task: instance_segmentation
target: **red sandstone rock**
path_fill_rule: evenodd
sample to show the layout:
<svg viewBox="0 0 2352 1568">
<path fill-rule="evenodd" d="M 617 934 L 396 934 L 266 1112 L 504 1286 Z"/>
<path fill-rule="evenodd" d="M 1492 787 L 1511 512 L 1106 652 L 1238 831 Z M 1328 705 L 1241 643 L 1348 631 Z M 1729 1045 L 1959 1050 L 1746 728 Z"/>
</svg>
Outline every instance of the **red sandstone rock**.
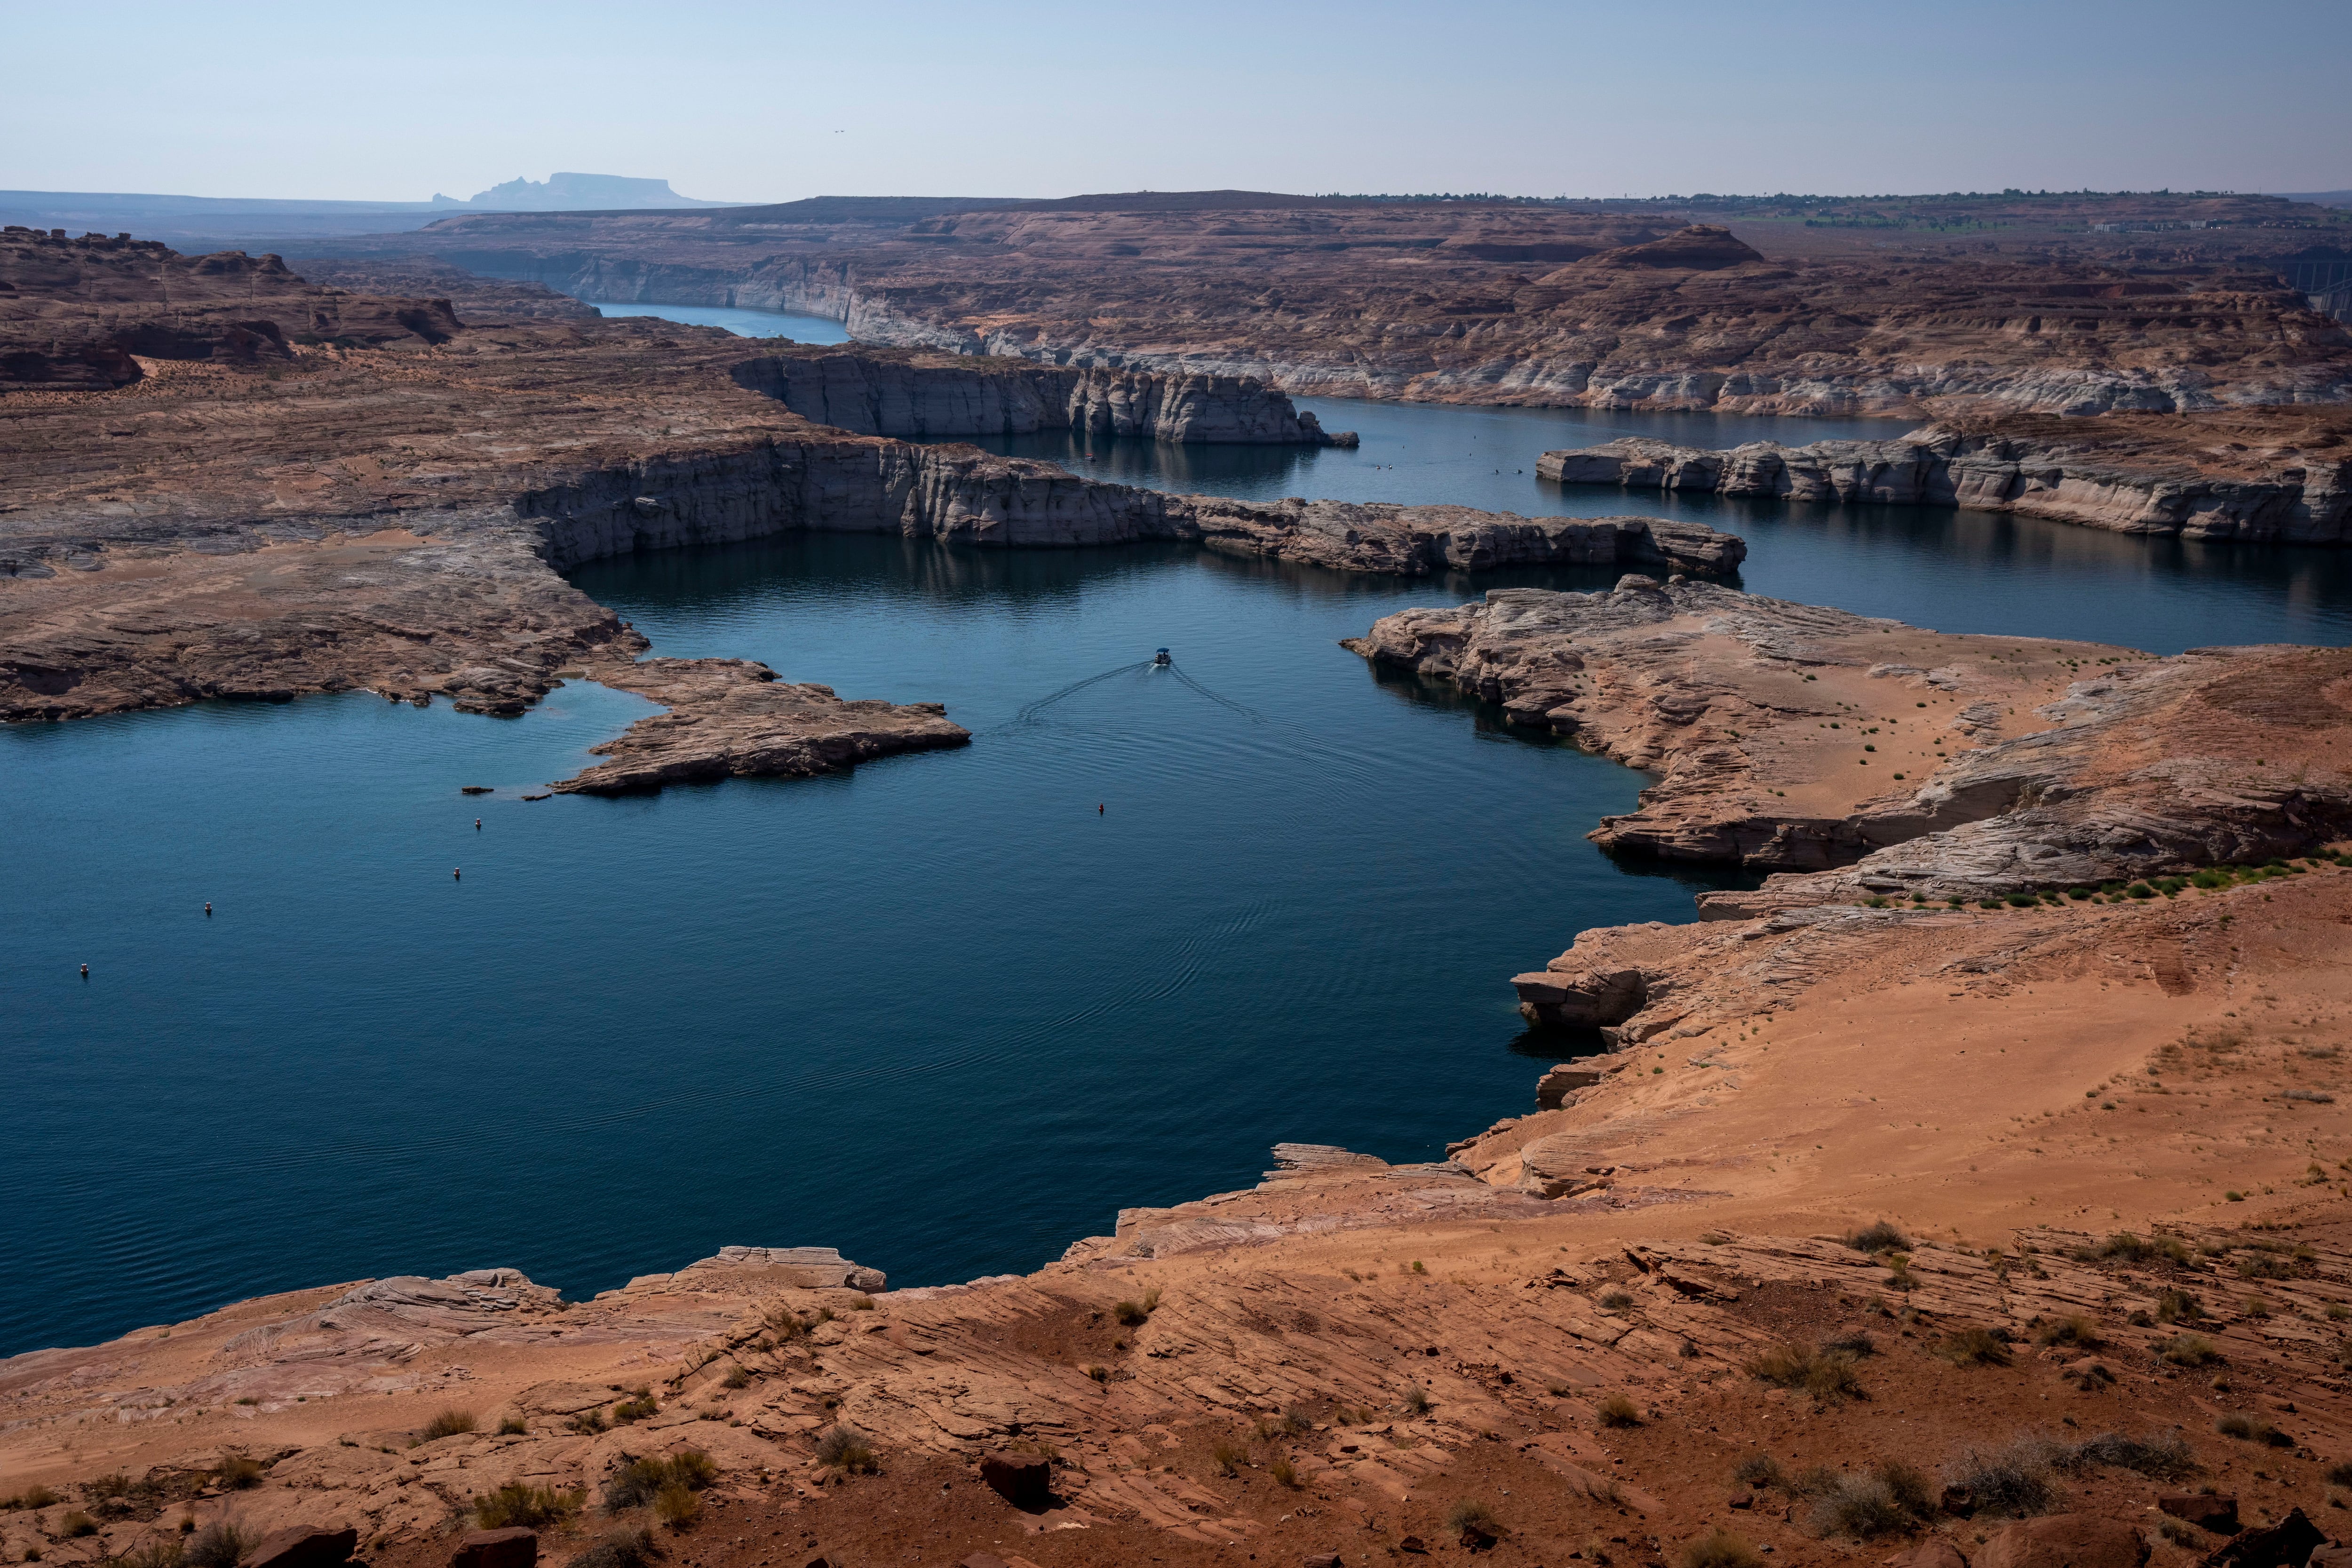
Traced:
<svg viewBox="0 0 2352 1568">
<path fill-rule="evenodd" d="M 2149 1556 L 2149 1545 L 2136 1527 L 2114 1520 L 2085 1514 L 2061 1514 L 2009 1524 L 1993 1531 L 1976 1556 L 1974 1568 L 2141 1568 Z"/>
<path fill-rule="evenodd" d="M 1052 1479 L 1050 1461 L 1039 1456 L 1024 1454 L 993 1454 L 982 1458 L 979 1468 L 982 1481 L 1018 1508 L 1030 1511 L 1040 1511 L 1052 1504 Z"/>
<path fill-rule="evenodd" d="M 2233 1534 L 2239 1530 L 2237 1498 L 2232 1494 L 2170 1492 L 2159 1495 L 2157 1504 L 2162 1512 L 2216 1533 Z"/>
<path fill-rule="evenodd" d="M 349 1560 L 358 1542 L 356 1529 L 330 1530 L 320 1527 L 299 1526 L 279 1530 L 266 1536 L 239 1558 L 239 1568 L 336 1568 Z M 530 1568 L 529 1564 L 471 1564 L 468 1568 Z"/>
<path fill-rule="evenodd" d="M 521 1526 L 499 1529 L 471 1531 L 460 1536 L 451 1555 L 448 1568 L 535 1568 L 538 1557 L 538 1538 L 535 1531 Z"/>
</svg>

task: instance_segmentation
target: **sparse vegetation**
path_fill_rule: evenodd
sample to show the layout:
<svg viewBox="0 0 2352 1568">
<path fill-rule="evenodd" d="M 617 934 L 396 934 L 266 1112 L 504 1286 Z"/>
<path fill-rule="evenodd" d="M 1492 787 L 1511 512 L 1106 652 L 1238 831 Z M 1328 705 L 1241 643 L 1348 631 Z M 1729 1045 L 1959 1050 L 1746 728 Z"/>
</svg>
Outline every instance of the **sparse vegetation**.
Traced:
<svg viewBox="0 0 2352 1568">
<path fill-rule="evenodd" d="M 1633 1402 L 1622 1392 L 1610 1394 L 1594 1405 L 1596 1418 L 1601 1426 L 1613 1428 L 1626 1428 L 1641 1425 L 1641 1416 Z"/>
<path fill-rule="evenodd" d="M 1682 1568 L 1762 1568 L 1763 1560 L 1747 1540 L 1727 1531 L 1718 1528 L 1687 1545 L 1681 1555 Z"/>
<path fill-rule="evenodd" d="M 721 1381 L 721 1386 L 730 1390 L 740 1390 L 748 1386 L 751 1381 L 749 1370 L 739 1363 L 731 1368 Z"/>
<path fill-rule="evenodd" d="M 1501 1529 L 1490 1509 L 1482 1501 L 1464 1498 L 1454 1504 L 1447 1516 L 1447 1529 L 1458 1534 L 1475 1534 L 1492 1538 L 1500 1535 Z"/>
<path fill-rule="evenodd" d="M 2063 1345 L 2094 1351 L 2105 1343 L 2095 1321 L 2086 1314 L 2077 1312 L 2045 1321 L 2035 1330 L 2035 1342 L 2043 1347 Z"/>
<path fill-rule="evenodd" d="M 234 1568 L 250 1543 L 236 1524 L 221 1521 L 194 1533 L 182 1546 L 178 1560 L 182 1568 Z"/>
<path fill-rule="evenodd" d="M 99 1524 L 86 1512 L 77 1510 L 65 1513 L 58 1527 L 60 1534 L 68 1540 L 97 1534 Z"/>
<path fill-rule="evenodd" d="M 592 1407 L 575 1415 L 567 1421 L 566 1426 L 569 1430 L 584 1435 L 598 1435 L 608 1429 L 601 1409 Z"/>
<path fill-rule="evenodd" d="M 2155 1318 L 2158 1323 L 2190 1322 L 2200 1321 L 2204 1315 L 2201 1300 L 2193 1293 L 2177 1289 L 2168 1289 L 2158 1294 Z"/>
<path fill-rule="evenodd" d="M 1838 1476 L 1810 1489 L 1815 1497 L 1811 1518 L 1814 1528 L 1822 1534 L 1838 1534 L 1860 1541 L 1909 1530 L 1932 1513 L 1933 1502 L 1926 1476 L 1902 1461 L 1885 1461 L 1865 1473 Z"/>
<path fill-rule="evenodd" d="M 2053 1452 L 2051 1457 L 2052 1467 L 2072 1473 L 2095 1465 L 2126 1469 L 2152 1479 L 2177 1480 L 2196 1473 L 2201 1468 L 2187 1440 L 2178 1433 L 2161 1431 L 2137 1437 L 2112 1430 Z"/>
<path fill-rule="evenodd" d="M 37 1485 L 0 1503 L 0 1510 L 12 1510 L 47 1508 L 61 1500 L 58 1494 L 46 1486 Z"/>
<path fill-rule="evenodd" d="M 1759 1452 L 1743 1458 L 1733 1471 L 1733 1479 L 1737 1483 L 1753 1488 L 1781 1488 L 1786 1486 L 1786 1477 L 1779 1461 L 1769 1453 Z"/>
<path fill-rule="evenodd" d="M 1409 1414 L 1416 1415 L 1426 1414 L 1432 1406 L 1432 1403 L 1425 1390 L 1417 1384 L 1409 1386 L 1402 1401 L 1402 1406 Z"/>
<path fill-rule="evenodd" d="M 2196 1529 L 2185 1521 L 2169 1516 L 2159 1516 L 2156 1521 L 2158 1533 L 2172 1544 L 2195 1551 L 2201 1554 L 2206 1544 Z"/>
<path fill-rule="evenodd" d="M 419 1441 L 429 1442 L 448 1436 L 474 1432 L 477 1425 L 474 1413 L 454 1409 L 446 1409 L 434 1415 L 424 1427 Z"/>
<path fill-rule="evenodd" d="M 1994 1331 L 1976 1324 L 1956 1330 L 1947 1335 L 1933 1347 L 1934 1353 L 1958 1365 L 2009 1365 L 2011 1360 L 2009 1347 Z"/>
<path fill-rule="evenodd" d="M 648 1568 L 660 1555 L 660 1549 L 648 1529 L 610 1531 L 572 1559 L 570 1568 Z"/>
<path fill-rule="evenodd" d="M 663 1490 L 674 1485 L 699 1491 L 718 1476 L 717 1465 L 702 1451 L 688 1449 L 667 1458 L 635 1458 L 627 1459 L 606 1481 L 602 1500 L 606 1512 L 618 1512 L 655 1501 Z M 818 1457 L 828 1464 L 839 1462 L 826 1458 L 821 1443 Z M 835 1426 L 835 1434 L 845 1429 Z"/>
<path fill-rule="evenodd" d="M 1233 1440 L 1221 1438 L 1213 1443 L 1210 1455 L 1213 1466 L 1217 1474 L 1229 1477 L 1236 1475 L 1240 1468 L 1247 1459 L 1247 1450 L 1244 1446 Z"/>
<path fill-rule="evenodd" d="M 614 1408 L 610 1418 L 616 1425 L 627 1425 L 659 1413 L 660 1406 L 648 1387 L 641 1386 L 632 1392 L 632 1396 L 623 1401 Z"/>
<path fill-rule="evenodd" d="M 2168 1342 L 2158 1351 L 2160 1358 L 2170 1364 L 2186 1367 L 2201 1367 L 2220 1362 L 2222 1358 L 2211 1341 L 2195 1333 L 2182 1333 Z"/>
<path fill-rule="evenodd" d="M 532 1486 L 519 1480 L 508 1482 L 494 1491 L 477 1495 L 472 1501 L 472 1509 L 481 1529 L 496 1529 L 514 1527 L 542 1528 L 569 1519 L 580 1510 L 583 1499 L 578 1493 Z"/>
<path fill-rule="evenodd" d="M 2266 1420 L 2243 1413 L 2234 1413 L 2220 1417 L 2215 1429 L 2224 1436 L 2269 1447 L 2286 1447 L 2294 1446 L 2294 1439 Z"/>
<path fill-rule="evenodd" d="M 695 1492 L 684 1484 L 674 1482 L 656 1494 L 654 1503 L 656 1519 L 671 1530 L 683 1530 L 690 1527 L 699 1516 L 700 1503 Z"/>
<path fill-rule="evenodd" d="M 1599 1299 L 1598 1304 L 1606 1311 L 1622 1311 L 1633 1307 L 1633 1298 L 1625 1291 L 1613 1289 L 1604 1292 Z"/>
<path fill-rule="evenodd" d="M 497 1430 L 498 1436 L 528 1436 L 529 1429 L 527 1422 L 520 1416 L 509 1415 L 501 1419 Z"/>
<path fill-rule="evenodd" d="M 242 1455 L 231 1455 L 224 1458 L 215 1475 L 215 1483 L 226 1491 L 249 1489 L 261 1484 L 265 1468 L 258 1460 Z"/>
<path fill-rule="evenodd" d="M 1270 1477 L 1277 1485 L 1286 1489 L 1295 1489 L 1298 1484 L 1297 1473 L 1295 1465 L 1287 1458 L 1276 1456 L 1268 1462 L 1267 1470 Z"/>
<path fill-rule="evenodd" d="M 878 1460 L 868 1438 L 853 1427 L 837 1423 L 824 1433 L 816 1445 L 816 1457 L 821 1464 L 839 1469 L 845 1474 L 875 1473 L 878 1468 Z"/>
<path fill-rule="evenodd" d="M 2042 1439 L 2022 1437 L 2000 1449 L 1966 1449 L 1946 1470 L 1946 1480 L 1970 1492 L 1979 1512 L 2026 1518 L 2047 1511 L 2055 1498 L 2050 1477 L 2050 1445 Z"/>
<path fill-rule="evenodd" d="M 1825 1401 L 1855 1395 L 1861 1391 L 1851 1353 L 1836 1352 L 1825 1352 L 1791 1342 L 1759 1353 L 1747 1363 L 1747 1370 L 1757 1378 L 1781 1387 L 1801 1389 Z"/>
<path fill-rule="evenodd" d="M 1910 1238 L 1885 1220 L 1877 1220 L 1846 1237 L 1846 1245 L 1861 1253 L 1906 1253 L 1910 1248 Z"/>
</svg>

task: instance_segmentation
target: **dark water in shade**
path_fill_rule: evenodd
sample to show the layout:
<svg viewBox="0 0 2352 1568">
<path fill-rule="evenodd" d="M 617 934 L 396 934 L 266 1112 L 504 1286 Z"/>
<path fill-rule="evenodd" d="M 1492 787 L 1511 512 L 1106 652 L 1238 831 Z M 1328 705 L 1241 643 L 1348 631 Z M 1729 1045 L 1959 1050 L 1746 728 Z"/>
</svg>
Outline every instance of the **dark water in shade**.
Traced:
<svg viewBox="0 0 2352 1568">
<path fill-rule="evenodd" d="M 857 697 L 943 700 L 975 743 L 810 782 L 740 781 L 636 799 L 519 801 L 517 790 L 566 774 L 647 704 L 577 683 L 515 721 L 343 696 L 0 730 L 0 1054 L 14 1097 L 0 1157 L 0 1235 L 19 1285 L 0 1295 L 0 1352 L 96 1339 L 255 1293 L 367 1275 L 509 1264 L 578 1296 L 736 1244 L 835 1244 L 908 1285 L 1034 1267 L 1129 1206 L 1248 1184 L 1277 1139 L 1337 1142 L 1405 1160 L 1526 1107 L 1548 1046 L 1525 1039 L 1505 980 L 1596 923 L 1687 917 L 1698 882 L 1605 860 L 1581 837 L 1598 816 L 1631 807 L 1640 777 L 1569 749 L 1501 731 L 1492 714 L 1444 692 L 1381 678 L 1333 644 L 1396 607 L 1457 601 L 1497 581 L 1600 587 L 1613 573 L 1402 584 L 1152 549 L 984 553 L 824 535 L 595 563 L 575 578 L 674 654 L 745 655 Z M 1950 627 L 2105 637 L 2154 649 L 2272 637 L 2344 641 L 2352 605 L 2339 555 L 2187 548 L 1968 514 L 1674 503 L 1539 485 L 1534 452 L 1627 428 L 1706 441 L 1687 421 L 1322 403 L 1328 424 L 1365 433 L 1360 453 L 1024 444 L 1112 477 L 1248 494 L 1453 500 L 1526 511 L 1675 510 L 1748 535 L 1748 586 Z M 1176 671 L 1131 668 L 1166 644 Z"/>
</svg>

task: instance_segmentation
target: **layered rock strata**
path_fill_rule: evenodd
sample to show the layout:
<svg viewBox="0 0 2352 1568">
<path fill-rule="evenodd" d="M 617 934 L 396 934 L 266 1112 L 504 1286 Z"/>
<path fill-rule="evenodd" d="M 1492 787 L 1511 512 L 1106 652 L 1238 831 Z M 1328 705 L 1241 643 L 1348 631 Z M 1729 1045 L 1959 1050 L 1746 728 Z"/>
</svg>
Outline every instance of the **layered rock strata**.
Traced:
<svg viewBox="0 0 2352 1568">
<path fill-rule="evenodd" d="M 1538 475 L 1559 482 L 1822 502 L 1945 506 L 2017 512 L 2116 531 L 2213 540 L 2336 545 L 2352 542 L 2352 459 L 2293 457 L 2266 476 L 2248 478 L 2209 472 L 2178 463 L 2159 468 L 2114 461 L 2076 432 L 2046 432 L 2038 438 L 1930 427 L 1892 442 L 1826 441 L 1798 447 L 1759 442 L 1718 451 L 1630 437 L 1589 448 L 1544 452 L 1538 459 Z"/>
<path fill-rule="evenodd" d="M 734 373 L 739 383 L 777 399 L 811 422 L 861 434 L 929 440 L 978 436 L 1010 436 L 1055 430 L 1181 442 L 1355 447 L 1355 435 L 1324 433 L 1315 415 L 1295 411 L 1287 395 L 1254 380 L 1190 373 L 1159 374 L 1103 368 L 1045 367 L 1021 361 L 993 362 L 925 351 L 862 349 L 847 352 L 812 351 L 751 361 Z"/>
<path fill-rule="evenodd" d="M 1958 791 L 1933 824 L 1914 820 L 1898 809 L 1945 769 L 1993 740 L 2043 728 L 2033 709 L 2063 695 L 2079 668 L 2109 669 L 2144 656 L 2099 645 L 1948 635 L 1718 587 L 1631 575 L 1604 594 L 1502 588 L 1466 606 L 1397 612 L 1345 645 L 1373 662 L 1443 681 L 1501 705 L 1511 721 L 1547 729 L 1621 763 L 1663 775 L 1642 793 L 1637 812 L 1606 818 L 1591 837 L 1612 850 L 1773 870 L 1810 870 L 1851 862 L 1884 845 L 2010 805 L 1982 790 Z"/>
</svg>

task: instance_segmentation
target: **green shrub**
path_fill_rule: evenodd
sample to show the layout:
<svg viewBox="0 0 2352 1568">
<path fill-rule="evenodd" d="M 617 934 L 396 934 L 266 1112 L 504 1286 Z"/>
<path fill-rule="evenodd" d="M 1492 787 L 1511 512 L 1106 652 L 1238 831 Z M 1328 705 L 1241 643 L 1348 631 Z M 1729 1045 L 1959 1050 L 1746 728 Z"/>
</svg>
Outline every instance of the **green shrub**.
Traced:
<svg viewBox="0 0 2352 1568">
<path fill-rule="evenodd" d="M 585 1435 L 594 1435 L 603 1433 L 608 1428 L 601 1409 L 592 1407 L 575 1415 L 566 1422 L 568 1430 Z"/>
<path fill-rule="evenodd" d="M 633 1392 L 632 1397 L 624 1400 L 614 1408 L 611 1418 L 617 1425 L 627 1425 L 659 1413 L 660 1406 L 648 1387 L 641 1386 Z"/>
<path fill-rule="evenodd" d="M 476 1430 L 476 1416 L 470 1412 L 448 1408 L 437 1414 L 430 1419 L 424 1428 L 419 1440 L 428 1442 L 456 1435 L 470 1433 Z"/>
<path fill-rule="evenodd" d="M 606 1480 L 602 1505 L 610 1513 L 654 1501 L 666 1488 L 677 1484 L 691 1491 L 704 1489 L 717 1477 L 717 1467 L 708 1455 L 690 1448 L 667 1458 L 630 1458 Z M 818 1456 L 827 1464 L 839 1462 L 826 1458 L 821 1443 Z M 847 1430 L 836 1426 L 835 1434 Z"/>
</svg>

